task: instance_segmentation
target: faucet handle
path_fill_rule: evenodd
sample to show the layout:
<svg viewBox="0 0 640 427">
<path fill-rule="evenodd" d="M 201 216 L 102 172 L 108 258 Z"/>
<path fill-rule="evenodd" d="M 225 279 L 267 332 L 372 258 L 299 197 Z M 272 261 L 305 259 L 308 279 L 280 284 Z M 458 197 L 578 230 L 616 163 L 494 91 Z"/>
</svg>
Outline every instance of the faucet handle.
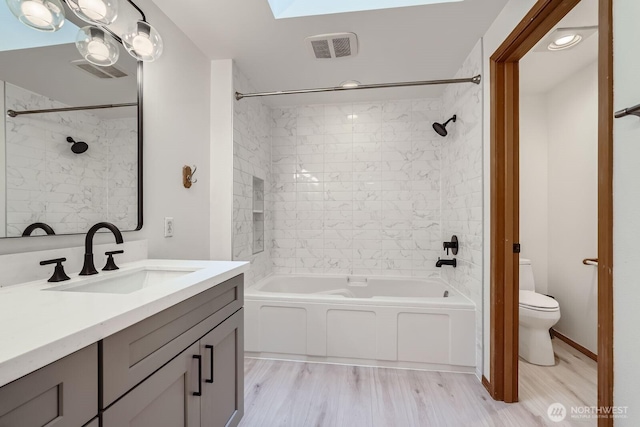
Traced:
<svg viewBox="0 0 640 427">
<path fill-rule="evenodd" d="M 114 251 L 108 251 L 104 254 L 108 256 L 108 258 L 105 267 L 101 270 L 106 271 L 110 271 L 119 269 L 115 263 L 113 256 L 115 254 L 120 254 L 124 253 L 124 250 L 118 250 Z"/>
<path fill-rule="evenodd" d="M 66 261 L 66 258 L 58 258 L 56 259 L 46 260 L 40 262 L 40 265 L 45 265 L 56 264 L 53 275 L 48 279 L 48 282 L 59 282 L 63 281 L 70 280 L 70 277 L 66 275 L 62 263 Z"/>
</svg>

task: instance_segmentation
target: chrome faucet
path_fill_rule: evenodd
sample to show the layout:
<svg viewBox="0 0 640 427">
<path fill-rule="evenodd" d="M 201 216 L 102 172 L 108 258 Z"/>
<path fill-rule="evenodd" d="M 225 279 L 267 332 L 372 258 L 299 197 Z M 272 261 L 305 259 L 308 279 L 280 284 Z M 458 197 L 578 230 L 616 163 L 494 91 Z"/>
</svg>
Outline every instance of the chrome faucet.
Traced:
<svg viewBox="0 0 640 427">
<path fill-rule="evenodd" d="M 119 229 L 113 224 L 106 222 L 100 222 L 91 227 L 87 233 L 85 240 L 85 247 L 84 264 L 82 270 L 78 275 L 93 275 L 98 273 L 94 265 L 93 252 L 93 239 L 97 231 L 103 228 L 109 229 L 114 235 L 117 244 L 123 244 L 123 238 Z"/>
</svg>

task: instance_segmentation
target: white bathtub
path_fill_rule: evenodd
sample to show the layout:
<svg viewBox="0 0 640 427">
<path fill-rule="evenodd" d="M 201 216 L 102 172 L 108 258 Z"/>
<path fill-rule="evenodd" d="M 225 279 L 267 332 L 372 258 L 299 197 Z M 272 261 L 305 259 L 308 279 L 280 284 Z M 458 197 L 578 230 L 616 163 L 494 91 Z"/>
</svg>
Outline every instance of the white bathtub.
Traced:
<svg viewBox="0 0 640 427">
<path fill-rule="evenodd" d="M 247 356 L 363 365 L 466 372 L 473 372 L 475 367 L 475 307 L 473 303 L 440 280 L 407 278 L 283 275 L 272 275 L 245 290 L 245 349 Z"/>
</svg>

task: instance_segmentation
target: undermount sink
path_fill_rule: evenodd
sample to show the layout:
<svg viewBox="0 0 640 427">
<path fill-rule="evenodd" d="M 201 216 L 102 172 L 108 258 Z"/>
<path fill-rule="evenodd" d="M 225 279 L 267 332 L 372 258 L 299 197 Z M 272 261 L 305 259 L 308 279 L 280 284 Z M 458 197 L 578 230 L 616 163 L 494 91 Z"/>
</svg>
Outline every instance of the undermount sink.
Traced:
<svg viewBox="0 0 640 427">
<path fill-rule="evenodd" d="M 168 269 L 144 267 L 133 270 L 105 273 L 101 273 L 101 275 L 89 276 L 73 280 L 72 282 L 45 289 L 49 291 L 77 292 L 94 293 L 119 294 L 127 294 L 144 289 L 166 283 L 166 282 L 186 275 L 198 270 L 199 269 Z"/>
</svg>

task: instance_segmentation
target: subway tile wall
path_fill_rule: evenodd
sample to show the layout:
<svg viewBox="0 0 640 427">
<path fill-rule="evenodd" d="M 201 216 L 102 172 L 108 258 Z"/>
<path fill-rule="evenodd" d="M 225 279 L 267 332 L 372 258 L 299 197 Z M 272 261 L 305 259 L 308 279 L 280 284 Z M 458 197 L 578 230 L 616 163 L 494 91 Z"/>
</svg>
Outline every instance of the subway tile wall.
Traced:
<svg viewBox="0 0 640 427">
<path fill-rule="evenodd" d="M 137 225 L 137 129 L 136 109 L 131 108 L 132 117 L 105 119 L 87 112 L 65 112 L 6 118 L 6 165 L 7 183 L 6 199 L 7 219 L 7 237 L 20 236 L 27 225 L 36 222 L 44 222 L 50 225 L 57 234 L 74 233 L 83 233 L 93 224 L 100 221 L 111 221 L 123 230 L 133 230 Z M 22 110 L 66 107 L 67 105 L 11 84 L 5 83 L 6 109 Z M 89 149 L 83 154 L 74 154 L 66 140 L 67 136 L 89 143 Z M 39 229 L 33 234 L 44 234 Z"/>
<path fill-rule="evenodd" d="M 245 286 L 249 286 L 271 273 L 272 269 L 270 240 L 273 228 L 271 206 L 271 110 L 258 98 L 247 98 L 240 101 L 234 101 L 233 135 L 234 158 L 233 209 L 233 260 L 251 261 L 251 268 L 245 275 Z M 253 176 L 264 181 L 264 217 L 263 230 L 257 230 L 263 237 L 264 251 L 253 255 L 256 241 L 253 224 Z M 242 92 L 255 92 L 247 79 L 234 63 L 233 72 L 235 90 Z"/>
<path fill-rule="evenodd" d="M 440 277 L 435 263 L 441 252 L 441 139 L 431 128 L 432 122 L 443 119 L 442 102 L 438 98 L 371 103 L 316 105 L 272 109 L 272 123 L 273 271 L 277 273 L 308 273 Z"/>
</svg>

